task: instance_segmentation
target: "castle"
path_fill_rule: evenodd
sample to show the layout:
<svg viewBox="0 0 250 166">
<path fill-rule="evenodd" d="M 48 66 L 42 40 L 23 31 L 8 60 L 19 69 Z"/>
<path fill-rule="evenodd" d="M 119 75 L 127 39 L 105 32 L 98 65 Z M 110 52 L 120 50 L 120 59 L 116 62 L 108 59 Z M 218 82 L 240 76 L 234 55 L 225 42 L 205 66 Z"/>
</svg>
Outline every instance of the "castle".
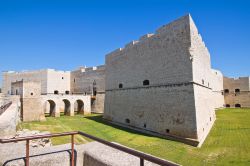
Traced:
<svg viewBox="0 0 250 166">
<path fill-rule="evenodd" d="M 124 48 L 120 48 L 106 55 L 106 60 L 105 65 L 90 68 L 82 67 L 74 71 L 67 72 L 50 69 L 36 71 L 16 72 L 3 72 L 3 83 L 2 92 L 6 95 L 19 95 L 22 103 L 22 117 L 23 121 L 43 120 L 45 114 L 57 117 L 62 113 L 66 115 L 72 116 L 77 113 L 87 114 L 93 112 L 104 113 L 104 119 L 116 124 L 149 133 L 177 140 L 193 145 L 198 146 L 202 144 L 216 120 L 215 109 L 226 107 L 250 107 L 250 81 L 249 77 L 236 79 L 227 78 L 219 71 L 211 68 L 210 54 L 201 37 L 190 15 L 187 15 L 158 29 L 155 34 L 147 34 L 143 36 L 137 41 L 133 41 L 127 44 Z"/>
<path fill-rule="evenodd" d="M 58 117 L 62 114 L 72 116 L 79 113 L 84 114 L 90 114 L 91 112 L 98 113 L 103 113 L 104 105 L 105 84 L 104 83 L 105 69 L 104 65 L 90 68 L 82 67 L 74 71 L 58 71 L 51 69 L 33 71 L 13 72 L 14 71 L 3 72 L 3 85 L 2 90 L 4 95 L 19 95 L 22 104 L 21 115 L 21 119 L 24 121 L 45 120 L 45 115 L 56 117 Z"/>
</svg>

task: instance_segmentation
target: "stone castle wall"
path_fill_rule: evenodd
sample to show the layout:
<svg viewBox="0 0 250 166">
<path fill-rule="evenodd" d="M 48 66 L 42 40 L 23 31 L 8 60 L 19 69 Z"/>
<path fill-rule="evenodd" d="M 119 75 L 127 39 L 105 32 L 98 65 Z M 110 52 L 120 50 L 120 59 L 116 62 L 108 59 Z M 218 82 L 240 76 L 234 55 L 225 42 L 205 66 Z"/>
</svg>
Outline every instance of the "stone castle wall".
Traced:
<svg viewBox="0 0 250 166">
<path fill-rule="evenodd" d="M 70 72 L 58 71 L 56 71 L 52 69 L 47 69 L 45 70 L 30 71 L 20 72 L 3 72 L 3 88 L 2 90 L 4 94 L 10 94 L 11 90 L 11 83 L 23 80 L 26 81 L 32 81 L 41 82 L 41 93 L 45 94 L 49 93 L 53 93 L 57 90 L 60 93 L 65 93 L 65 91 L 70 91 Z"/>
<path fill-rule="evenodd" d="M 213 96 L 223 99 L 221 92 L 219 97 L 214 91 L 221 91 L 222 82 L 220 82 L 222 75 L 215 76 L 211 67 L 209 53 L 203 42 L 191 17 L 188 15 L 158 29 L 156 34 L 149 34 L 141 37 L 139 41 L 134 41 L 125 46 L 125 48 L 116 50 L 106 56 L 106 89 L 104 118 L 119 123 L 159 133 L 161 134 L 193 139 L 202 142 L 212 126 L 215 119 L 214 108 L 218 105 L 223 105 L 223 103 L 216 103 L 210 102 Z M 143 86 L 144 81 L 149 82 L 149 85 Z"/>
<path fill-rule="evenodd" d="M 225 105 L 227 107 L 250 107 L 250 77 L 241 77 L 237 79 L 233 78 L 224 77 L 224 87 Z"/>
<path fill-rule="evenodd" d="M 94 95 L 95 97 L 92 101 L 92 112 L 101 113 L 105 112 L 104 111 L 104 107 L 105 89 L 105 66 L 103 65 L 104 66 L 100 66 L 89 68 L 83 68 L 83 67 L 77 70 L 71 72 L 71 90 L 73 94 L 85 94 Z"/>
<path fill-rule="evenodd" d="M 40 121 L 45 119 L 42 107 L 41 100 L 40 95 L 41 97 L 41 82 L 27 81 L 20 81 L 12 83 L 12 91 L 13 89 L 15 93 L 18 88 L 18 94 L 15 95 L 20 95 L 20 99 L 22 104 L 21 107 L 21 119 L 24 121 Z"/>
</svg>

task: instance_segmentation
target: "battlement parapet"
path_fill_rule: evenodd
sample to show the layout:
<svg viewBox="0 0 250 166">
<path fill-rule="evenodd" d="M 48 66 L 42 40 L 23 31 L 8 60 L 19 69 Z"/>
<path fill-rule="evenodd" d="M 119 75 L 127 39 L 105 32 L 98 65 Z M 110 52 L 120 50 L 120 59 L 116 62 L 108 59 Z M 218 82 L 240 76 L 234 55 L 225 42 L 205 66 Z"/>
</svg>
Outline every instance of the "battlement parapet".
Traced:
<svg viewBox="0 0 250 166">
<path fill-rule="evenodd" d="M 76 70 L 71 72 L 79 72 L 80 71 L 82 73 L 96 71 L 101 71 L 105 70 L 105 65 L 98 65 L 100 66 L 86 67 L 80 67 Z"/>
</svg>

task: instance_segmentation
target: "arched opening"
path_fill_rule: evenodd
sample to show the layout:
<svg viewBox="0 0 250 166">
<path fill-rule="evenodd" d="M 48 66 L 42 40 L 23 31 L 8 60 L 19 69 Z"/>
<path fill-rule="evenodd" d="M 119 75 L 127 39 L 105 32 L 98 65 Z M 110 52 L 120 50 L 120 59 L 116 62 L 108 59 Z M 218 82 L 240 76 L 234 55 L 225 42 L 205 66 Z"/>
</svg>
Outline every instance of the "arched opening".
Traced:
<svg viewBox="0 0 250 166">
<path fill-rule="evenodd" d="M 229 93 L 229 89 L 224 89 L 224 93 L 227 94 L 225 93 Z"/>
<path fill-rule="evenodd" d="M 71 108 L 70 110 L 71 105 L 69 100 L 65 99 L 63 100 L 64 104 L 64 115 L 70 115 L 70 114 Z"/>
<path fill-rule="evenodd" d="M 229 108 L 230 108 L 230 104 L 226 104 L 226 107 Z"/>
<path fill-rule="evenodd" d="M 75 114 L 84 114 L 84 102 L 81 100 L 76 100 L 74 104 L 74 110 Z"/>
<path fill-rule="evenodd" d="M 143 83 L 144 86 L 149 85 L 149 83 L 150 85 L 149 80 L 144 80 Z"/>
<path fill-rule="evenodd" d="M 60 91 L 56 90 L 55 89 L 54 94 L 59 94 L 59 92 Z"/>
<path fill-rule="evenodd" d="M 44 111 L 45 117 L 54 116 L 55 116 L 56 109 L 56 105 L 54 101 L 52 100 L 47 100 L 45 103 L 45 107 Z"/>
<path fill-rule="evenodd" d="M 235 104 L 236 109 L 237 108 L 240 108 L 241 106 L 241 104 Z"/>
<path fill-rule="evenodd" d="M 65 91 L 65 94 L 70 94 L 70 91 Z"/>
</svg>

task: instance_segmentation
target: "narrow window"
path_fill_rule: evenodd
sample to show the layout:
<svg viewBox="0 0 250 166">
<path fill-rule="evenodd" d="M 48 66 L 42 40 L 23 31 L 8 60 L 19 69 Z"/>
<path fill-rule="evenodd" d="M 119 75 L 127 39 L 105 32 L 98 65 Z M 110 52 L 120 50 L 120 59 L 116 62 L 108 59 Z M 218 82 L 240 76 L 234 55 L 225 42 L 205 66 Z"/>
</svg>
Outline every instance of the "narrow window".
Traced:
<svg viewBox="0 0 250 166">
<path fill-rule="evenodd" d="M 224 89 L 224 93 L 227 94 L 225 93 L 229 93 L 229 89 Z"/>
<path fill-rule="evenodd" d="M 120 83 L 119 86 L 119 88 L 123 88 L 123 84 Z"/>
<path fill-rule="evenodd" d="M 18 90 L 16 88 L 16 95 L 18 95 Z"/>
<path fill-rule="evenodd" d="M 146 123 L 144 123 L 144 128 L 146 128 Z"/>
<path fill-rule="evenodd" d="M 169 133 L 171 131 L 168 129 L 166 129 L 166 133 Z"/>
<path fill-rule="evenodd" d="M 202 78 L 202 84 L 204 85 L 205 82 Z"/>
<path fill-rule="evenodd" d="M 59 92 L 60 91 L 56 90 L 55 89 L 54 94 L 59 94 Z"/>
<path fill-rule="evenodd" d="M 126 124 L 127 123 L 130 123 L 130 119 L 125 119 Z"/>
<path fill-rule="evenodd" d="M 240 93 L 240 89 L 235 89 L 235 93 Z"/>
<path fill-rule="evenodd" d="M 64 77 L 61 78 L 64 79 Z"/>
<path fill-rule="evenodd" d="M 212 121 L 212 118 L 210 116 L 210 121 Z"/>
<path fill-rule="evenodd" d="M 74 82 L 75 84 L 76 80 L 74 77 Z"/>
<path fill-rule="evenodd" d="M 149 85 L 149 83 L 150 85 L 149 80 L 144 80 L 143 83 L 144 86 Z"/>
</svg>

